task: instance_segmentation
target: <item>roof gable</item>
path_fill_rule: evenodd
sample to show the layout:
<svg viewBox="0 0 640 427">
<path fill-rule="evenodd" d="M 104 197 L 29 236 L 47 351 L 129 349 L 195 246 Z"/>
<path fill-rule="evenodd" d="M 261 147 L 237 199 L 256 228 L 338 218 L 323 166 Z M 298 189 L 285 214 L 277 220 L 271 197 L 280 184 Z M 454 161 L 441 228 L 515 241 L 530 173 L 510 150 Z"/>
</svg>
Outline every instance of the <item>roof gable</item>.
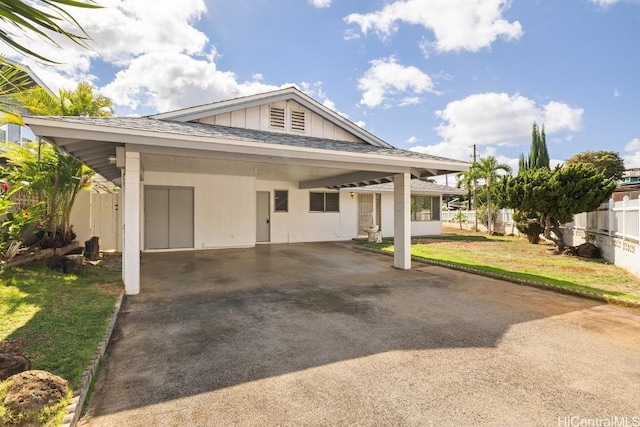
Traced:
<svg viewBox="0 0 640 427">
<path fill-rule="evenodd" d="M 204 122 L 220 124 L 215 122 L 215 117 L 232 116 L 234 112 L 259 108 L 266 108 L 270 105 L 283 105 L 283 103 L 292 102 L 309 111 L 312 117 L 319 117 L 339 130 L 335 134 L 345 134 L 354 136 L 346 139 L 336 137 L 336 139 L 361 141 L 378 147 L 393 148 L 389 144 L 372 134 L 313 99 L 294 87 L 290 87 L 269 92 L 212 103 L 149 116 L 155 119 L 165 119 L 184 122 Z M 221 123 L 225 125 L 231 125 L 231 123 Z"/>
</svg>

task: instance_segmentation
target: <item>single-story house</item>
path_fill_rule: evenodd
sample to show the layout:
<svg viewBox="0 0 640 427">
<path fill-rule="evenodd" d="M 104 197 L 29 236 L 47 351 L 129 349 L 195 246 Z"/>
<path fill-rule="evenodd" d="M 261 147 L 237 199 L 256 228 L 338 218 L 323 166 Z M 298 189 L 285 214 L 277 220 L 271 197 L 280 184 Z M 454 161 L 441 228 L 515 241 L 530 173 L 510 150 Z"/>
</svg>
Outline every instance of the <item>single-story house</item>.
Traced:
<svg viewBox="0 0 640 427">
<path fill-rule="evenodd" d="M 123 228 L 123 279 L 127 294 L 140 293 L 140 251 L 146 251 L 249 247 L 262 243 L 348 240 L 361 234 L 355 194 L 376 193 L 366 187 L 374 184 L 389 184 L 381 194 L 393 198 L 393 216 L 381 214 L 383 233 L 395 238 L 394 266 L 403 269 L 410 269 L 411 211 L 410 179 L 465 171 L 470 165 L 465 162 L 397 149 L 294 88 L 285 89 L 144 117 L 25 117 L 25 121 L 36 135 L 58 146 L 122 187 L 121 223 Z"/>
</svg>

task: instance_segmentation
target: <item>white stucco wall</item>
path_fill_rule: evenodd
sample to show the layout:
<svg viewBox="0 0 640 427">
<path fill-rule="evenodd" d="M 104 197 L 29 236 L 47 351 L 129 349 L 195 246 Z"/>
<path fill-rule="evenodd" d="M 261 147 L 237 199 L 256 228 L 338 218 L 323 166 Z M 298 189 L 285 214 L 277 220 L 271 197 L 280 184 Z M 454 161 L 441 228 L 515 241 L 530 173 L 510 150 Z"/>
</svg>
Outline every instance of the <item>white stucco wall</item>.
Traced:
<svg viewBox="0 0 640 427">
<path fill-rule="evenodd" d="M 348 193 L 340 193 L 340 212 L 309 212 L 309 193 L 316 191 L 320 192 L 332 190 L 323 189 L 299 190 L 296 182 L 256 180 L 256 191 L 269 191 L 271 196 L 271 243 L 278 243 L 348 240 L 356 237 L 356 198 L 351 198 Z M 274 190 L 288 190 L 289 201 L 288 206 L 288 212 L 274 212 Z"/>
<path fill-rule="evenodd" d="M 381 195 L 382 213 L 381 211 L 382 233 L 383 237 L 393 237 L 394 230 L 393 226 L 394 222 L 393 197 L 393 192 L 383 192 Z M 438 235 L 442 234 L 442 226 L 441 221 L 411 221 L 411 236 L 434 235 Z"/>
<path fill-rule="evenodd" d="M 323 188 L 299 190 L 296 182 L 283 181 L 261 180 L 246 176 L 233 176 L 145 171 L 143 186 L 194 187 L 194 249 L 200 249 L 254 246 L 256 242 L 256 191 L 265 191 L 270 193 L 270 243 L 284 243 L 349 240 L 358 237 L 357 222 L 357 196 L 351 197 L 350 192 L 340 191 L 340 212 L 309 212 L 309 193 L 313 191 L 332 191 Z M 393 193 L 381 193 L 381 221 L 383 237 L 394 237 Z M 411 222 L 411 236 L 442 234 L 441 221 Z M 275 204 L 275 190 L 288 190 L 288 212 L 274 212 Z M 144 191 L 141 191 L 141 221 L 144 221 Z M 141 235 L 141 242 L 144 242 L 144 226 Z"/>
<path fill-rule="evenodd" d="M 144 176 L 144 185 L 194 187 L 194 248 L 198 249 L 253 246 L 255 242 L 256 231 L 255 216 L 255 177 L 176 173 L 145 171 Z M 141 195 L 142 216 L 144 219 L 144 197 Z"/>
<path fill-rule="evenodd" d="M 442 226 L 440 221 L 411 221 L 411 236 L 438 235 L 442 234 Z"/>
</svg>

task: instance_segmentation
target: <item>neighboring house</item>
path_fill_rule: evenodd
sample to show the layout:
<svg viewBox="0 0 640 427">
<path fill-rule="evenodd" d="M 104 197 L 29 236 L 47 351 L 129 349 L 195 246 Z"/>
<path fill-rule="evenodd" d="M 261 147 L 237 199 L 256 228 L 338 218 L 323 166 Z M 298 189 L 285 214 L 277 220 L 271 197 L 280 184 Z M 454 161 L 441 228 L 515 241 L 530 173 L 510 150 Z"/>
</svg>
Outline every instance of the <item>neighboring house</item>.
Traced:
<svg viewBox="0 0 640 427">
<path fill-rule="evenodd" d="M 382 213 L 383 233 L 395 238 L 394 266 L 403 269 L 410 269 L 411 211 L 410 179 L 465 171 L 468 163 L 395 148 L 294 88 L 286 89 L 194 107 L 148 117 L 26 117 L 25 121 L 37 135 L 66 150 L 108 179 L 121 184 L 123 192 L 121 211 L 123 232 L 123 278 L 128 295 L 140 292 L 140 251 L 250 247 L 260 243 L 275 243 L 348 240 L 360 235 L 357 204 L 350 191 L 369 194 L 366 185 L 391 183 L 393 190 L 393 221 Z"/>
<path fill-rule="evenodd" d="M 614 191 L 612 198 L 616 201 L 622 201 L 625 196 L 631 199 L 636 199 L 640 197 L 640 168 L 630 168 L 625 171 L 622 178 L 619 182 L 618 187 Z"/>
<path fill-rule="evenodd" d="M 355 188 L 343 188 L 340 192 L 347 192 L 357 205 L 357 232 L 359 237 L 366 235 L 365 231 L 372 225 L 378 225 L 383 237 L 392 237 L 394 233 L 394 183 L 384 183 Z M 446 186 L 417 179 L 412 179 L 410 184 L 411 194 L 411 211 L 410 215 L 411 225 L 411 236 L 438 235 L 442 233 L 441 209 L 443 195 L 466 195 L 466 190 Z"/>
<path fill-rule="evenodd" d="M 23 144 L 34 140 L 34 136 L 28 128 L 12 123 L 4 123 L 0 125 L 0 141 L 7 141 L 19 144 Z M 16 77 L 21 90 L 39 87 L 53 95 L 53 93 L 28 66 L 22 64 L 18 64 L 6 58 L 4 60 L 14 64 L 20 71 Z M 2 86 L 2 93 L 16 91 L 10 86 L 6 87 Z M 24 114 L 27 112 L 23 109 L 19 109 L 20 114 Z M 4 66 L 0 63 L 0 67 Z"/>
</svg>

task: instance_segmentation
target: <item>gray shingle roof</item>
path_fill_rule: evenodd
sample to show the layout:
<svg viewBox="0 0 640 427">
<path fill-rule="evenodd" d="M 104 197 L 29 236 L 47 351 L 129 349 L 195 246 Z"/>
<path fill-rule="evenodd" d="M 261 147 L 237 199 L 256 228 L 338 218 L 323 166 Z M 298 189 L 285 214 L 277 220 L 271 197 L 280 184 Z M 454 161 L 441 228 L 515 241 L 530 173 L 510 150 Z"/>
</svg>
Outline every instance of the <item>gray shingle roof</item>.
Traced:
<svg viewBox="0 0 640 427">
<path fill-rule="evenodd" d="M 68 123 L 152 132 L 210 138 L 230 139 L 243 141 L 310 148 L 366 154 L 371 154 L 418 159 L 452 162 L 464 167 L 469 163 L 460 161 L 406 150 L 395 148 L 378 147 L 364 143 L 344 142 L 334 140 L 297 135 L 198 123 L 182 122 L 144 117 L 45 117 L 48 119 Z"/>
<path fill-rule="evenodd" d="M 411 179 L 410 186 L 412 192 L 426 192 L 445 194 L 466 194 L 465 190 L 444 185 L 428 182 L 418 179 Z M 389 183 L 377 184 L 362 187 L 361 190 L 366 190 L 386 192 L 392 192 L 394 189 L 393 181 Z"/>
</svg>

